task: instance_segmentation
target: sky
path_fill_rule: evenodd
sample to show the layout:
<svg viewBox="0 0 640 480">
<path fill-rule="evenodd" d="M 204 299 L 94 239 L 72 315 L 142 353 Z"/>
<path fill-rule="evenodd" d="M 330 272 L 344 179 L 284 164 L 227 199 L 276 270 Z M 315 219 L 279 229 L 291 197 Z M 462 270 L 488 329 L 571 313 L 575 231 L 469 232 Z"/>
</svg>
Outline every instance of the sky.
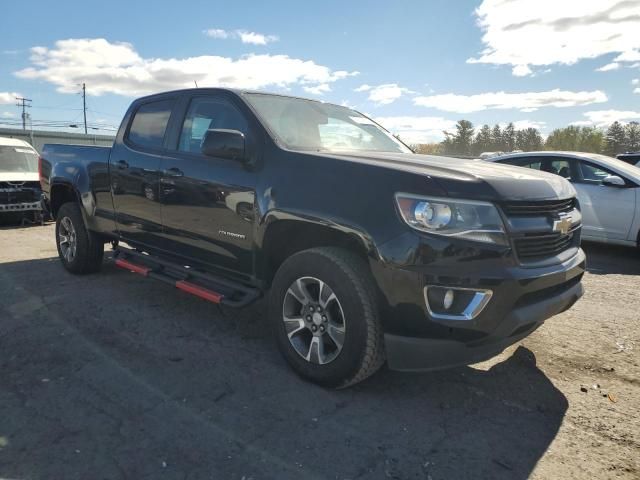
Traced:
<svg viewBox="0 0 640 480">
<path fill-rule="evenodd" d="M 179 88 L 222 86 L 285 93 L 350 106 L 372 117 L 411 144 L 441 141 L 445 130 L 453 131 L 456 120 L 467 119 L 476 125 L 514 122 L 517 128 L 536 127 L 544 134 L 569 124 L 605 127 L 613 121 L 640 121 L 640 0 L 455 0 L 339 1 L 305 2 L 289 0 L 259 1 L 108 1 L 6 1 L 0 17 L 0 126 L 16 126 L 22 123 L 15 96 L 32 99 L 28 112 L 34 127 L 74 131 L 69 125 L 82 125 L 81 83 L 86 83 L 88 123 L 94 133 L 113 133 L 132 99 L 142 95 Z"/>
</svg>

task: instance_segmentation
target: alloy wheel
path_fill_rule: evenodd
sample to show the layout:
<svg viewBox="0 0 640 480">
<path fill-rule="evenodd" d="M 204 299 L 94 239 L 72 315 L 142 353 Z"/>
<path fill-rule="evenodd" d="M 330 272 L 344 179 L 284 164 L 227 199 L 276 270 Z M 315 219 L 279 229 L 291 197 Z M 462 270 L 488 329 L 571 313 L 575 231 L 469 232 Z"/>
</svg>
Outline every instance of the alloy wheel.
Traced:
<svg viewBox="0 0 640 480">
<path fill-rule="evenodd" d="M 61 253 L 64 259 L 70 264 L 75 259 L 77 247 L 77 238 L 75 229 L 71 220 L 69 217 L 65 217 L 60 220 L 58 235 L 58 240 Z"/>
<path fill-rule="evenodd" d="M 289 341 L 296 352 L 308 362 L 321 365 L 329 363 L 336 359 L 342 350 L 344 344 L 346 328 L 346 321 L 343 309 L 338 298 L 332 289 L 323 281 L 314 277 L 301 277 L 292 283 L 286 292 L 283 303 L 283 320 Z"/>
</svg>

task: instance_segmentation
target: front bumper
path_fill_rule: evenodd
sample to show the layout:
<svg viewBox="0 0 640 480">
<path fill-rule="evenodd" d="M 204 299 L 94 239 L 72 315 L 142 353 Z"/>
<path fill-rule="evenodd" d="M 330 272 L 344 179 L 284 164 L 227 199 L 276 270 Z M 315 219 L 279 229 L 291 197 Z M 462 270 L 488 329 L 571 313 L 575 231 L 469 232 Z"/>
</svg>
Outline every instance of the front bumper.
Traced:
<svg viewBox="0 0 640 480">
<path fill-rule="evenodd" d="M 42 209 L 40 200 L 36 202 L 27 202 L 7 204 L 0 204 L 0 212 L 12 212 L 35 211 L 39 211 Z"/>
<path fill-rule="evenodd" d="M 503 321 L 498 329 L 479 342 L 463 342 L 451 340 L 419 338 L 385 334 L 385 345 L 388 365 L 392 370 L 411 371 L 421 371 L 434 370 L 475 363 L 486 360 L 500 353 L 507 347 L 527 336 L 540 326 L 545 320 L 570 308 L 583 294 L 582 283 L 577 283 L 563 292 L 530 305 L 523 306 L 512 311 Z"/>
<path fill-rule="evenodd" d="M 405 237 L 390 242 L 379 249 L 382 258 L 371 265 L 387 309 L 384 316 L 385 342 L 388 366 L 392 369 L 409 371 L 432 370 L 479 362 L 495 356 L 507 347 L 530 334 L 547 319 L 570 308 L 583 294 L 581 279 L 586 267 L 584 252 L 577 247 L 573 256 L 561 263 L 533 268 L 520 265 L 512 256 L 510 250 L 462 243 L 431 243 L 423 238 Z M 423 291 L 424 285 L 432 285 L 491 290 L 493 294 L 490 301 L 476 318 L 465 320 L 447 320 L 432 316 L 426 306 Z"/>
</svg>

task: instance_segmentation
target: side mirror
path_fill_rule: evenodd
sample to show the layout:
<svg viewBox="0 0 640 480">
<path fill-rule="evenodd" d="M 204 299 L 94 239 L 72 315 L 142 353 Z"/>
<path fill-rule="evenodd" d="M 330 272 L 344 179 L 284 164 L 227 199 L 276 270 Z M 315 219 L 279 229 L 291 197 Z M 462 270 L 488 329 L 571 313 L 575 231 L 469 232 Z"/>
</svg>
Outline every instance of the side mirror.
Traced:
<svg viewBox="0 0 640 480">
<path fill-rule="evenodd" d="M 620 177 L 616 175 L 609 175 L 602 180 L 603 185 L 607 186 L 616 187 L 625 187 L 626 185 L 625 181 Z"/>
<path fill-rule="evenodd" d="M 232 160 L 245 161 L 245 139 L 244 134 L 237 130 L 219 129 L 208 129 L 204 135 L 201 146 L 201 152 L 206 156 L 222 158 Z"/>
</svg>

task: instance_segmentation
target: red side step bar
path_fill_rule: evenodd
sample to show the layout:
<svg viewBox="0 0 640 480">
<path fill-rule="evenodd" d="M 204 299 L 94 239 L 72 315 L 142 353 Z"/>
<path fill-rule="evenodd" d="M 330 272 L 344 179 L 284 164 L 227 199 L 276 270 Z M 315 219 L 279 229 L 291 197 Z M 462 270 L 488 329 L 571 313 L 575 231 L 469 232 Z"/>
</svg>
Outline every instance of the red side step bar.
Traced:
<svg viewBox="0 0 640 480">
<path fill-rule="evenodd" d="M 138 265 L 130 262 L 124 259 L 116 259 L 115 264 L 120 267 L 142 275 L 144 276 L 148 276 L 148 274 L 151 270 L 150 268 Z"/>
<path fill-rule="evenodd" d="M 217 304 L 223 299 L 223 295 L 194 284 L 184 281 L 177 281 L 175 285 L 176 288 L 204 299 Z"/>
<path fill-rule="evenodd" d="M 175 287 L 181 290 L 199 297 L 214 303 L 219 304 L 224 297 L 224 295 L 184 280 L 179 280 L 174 283 Z M 124 259 L 119 258 L 114 261 L 117 266 L 122 268 L 144 276 L 148 276 L 152 269 L 147 267 L 130 262 Z"/>
</svg>

